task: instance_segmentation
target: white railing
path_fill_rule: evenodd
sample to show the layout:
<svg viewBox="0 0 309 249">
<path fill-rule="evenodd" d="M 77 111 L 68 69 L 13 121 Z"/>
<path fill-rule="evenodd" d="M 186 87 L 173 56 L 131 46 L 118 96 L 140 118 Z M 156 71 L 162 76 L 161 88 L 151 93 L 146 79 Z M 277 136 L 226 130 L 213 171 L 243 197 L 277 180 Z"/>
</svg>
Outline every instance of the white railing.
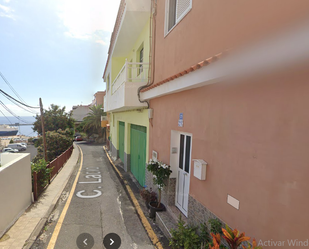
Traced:
<svg viewBox="0 0 309 249">
<path fill-rule="evenodd" d="M 126 82 L 144 82 L 146 83 L 148 79 L 149 63 L 134 63 L 128 62 L 126 61 L 124 65 L 113 82 L 112 85 L 112 94 L 114 94 L 120 87 L 120 86 Z"/>
</svg>

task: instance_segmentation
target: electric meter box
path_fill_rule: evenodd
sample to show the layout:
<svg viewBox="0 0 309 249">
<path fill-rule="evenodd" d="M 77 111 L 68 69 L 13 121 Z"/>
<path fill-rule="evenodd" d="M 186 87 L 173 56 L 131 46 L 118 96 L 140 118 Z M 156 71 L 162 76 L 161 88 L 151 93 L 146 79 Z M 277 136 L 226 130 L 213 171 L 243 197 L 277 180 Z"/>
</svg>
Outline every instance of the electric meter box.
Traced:
<svg viewBox="0 0 309 249">
<path fill-rule="evenodd" d="M 194 177 L 198 178 L 200 180 L 206 180 L 206 172 L 207 162 L 203 161 L 205 160 L 199 159 L 193 159 L 194 163 Z"/>
</svg>

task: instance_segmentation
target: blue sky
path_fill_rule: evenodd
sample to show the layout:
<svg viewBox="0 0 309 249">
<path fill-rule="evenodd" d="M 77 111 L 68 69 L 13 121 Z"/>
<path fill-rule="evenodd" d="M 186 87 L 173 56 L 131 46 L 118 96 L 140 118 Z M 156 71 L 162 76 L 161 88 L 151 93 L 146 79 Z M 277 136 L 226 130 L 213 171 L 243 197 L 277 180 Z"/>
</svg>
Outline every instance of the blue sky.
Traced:
<svg viewBox="0 0 309 249">
<path fill-rule="evenodd" d="M 119 5 L 120 0 L 90 0 L 84 1 L 76 0 L 0 0 L 0 71 L 29 106 L 38 106 L 40 96 L 46 109 L 51 103 L 66 107 L 67 111 L 71 110 L 73 105 L 81 104 L 90 104 L 96 91 L 106 90 L 102 78 L 106 61 L 110 38 L 113 28 Z M 20 116 L 34 115 L 27 112 L 12 104 L 0 94 L 0 100 L 6 104 L 13 112 Z M 0 89 L 16 97 L 2 79 L 0 77 Z M 5 115 L 10 116 L 4 109 L 0 106 Z"/>
</svg>

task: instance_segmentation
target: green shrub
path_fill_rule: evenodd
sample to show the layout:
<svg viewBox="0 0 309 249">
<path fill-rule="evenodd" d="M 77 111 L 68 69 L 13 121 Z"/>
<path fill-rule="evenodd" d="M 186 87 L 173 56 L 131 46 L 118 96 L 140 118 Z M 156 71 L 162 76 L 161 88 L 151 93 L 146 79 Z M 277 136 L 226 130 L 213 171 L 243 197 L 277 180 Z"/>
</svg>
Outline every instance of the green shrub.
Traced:
<svg viewBox="0 0 309 249">
<path fill-rule="evenodd" d="M 201 223 L 200 226 L 200 239 L 202 246 L 202 248 L 208 249 L 209 245 L 211 242 L 211 237 L 210 237 L 208 228 L 206 224 L 207 223 Z"/>
<path fill-rule="evenodd" d="M 52 168 L 45 168 L 47 167 L 47 163 L 44 159 L 40 159 L 36 161 L 38 162 L 32 163 L 31 162 L 31 166 L 32 176 L 34 171 L 35 172 L 37 173 L 39 177 L 38 178 L 38 183 L 41 187 L 45 187 L 48 183 L 50 178 L 50 173 L 52 172 Z"/>
<path fill-rule="evenodd" d="M 46 132 L 47 155 L 47 161 L 50 162 L 60 155 L 69 148 L 72 144 L 73 143 L 72 138 L 71 132 L 69 129 L 65 131 L 60 130 L 56 131 L 51 131 Z M 35 144 L 37 147 L 38 155 L 32 160 L 35 164 L 38 160 L 44 158 L 43 147 L 43 139 L 44 138 L 40 137 L 39 138 Z"/>
<path fill-rule="evenodd" d="M 209 223 L 211 227 L 210 232 L 211 230 L 211 233 L 217 234 L 218 232 L 221 236 L 223 234 L 222 229 L 222 224 L 219 220 L 215 218 L 216 219 L 209 219 L 208 222 Z"/>
<path fill-rule="evenodd" d="M 197 228 L 199 227 L 193 226 L 185 225 L 185 222 L 181 219 L 181 215 L 178 220 L 177 229 L 172 229 L 171 232 L 172 236 L 170 240 L 169 245 L 174 249 L 180 248 L 189 249 L 200 249 L 201 247 L 201 242 L 200 237 L 197 233 Z"/>
</svg>

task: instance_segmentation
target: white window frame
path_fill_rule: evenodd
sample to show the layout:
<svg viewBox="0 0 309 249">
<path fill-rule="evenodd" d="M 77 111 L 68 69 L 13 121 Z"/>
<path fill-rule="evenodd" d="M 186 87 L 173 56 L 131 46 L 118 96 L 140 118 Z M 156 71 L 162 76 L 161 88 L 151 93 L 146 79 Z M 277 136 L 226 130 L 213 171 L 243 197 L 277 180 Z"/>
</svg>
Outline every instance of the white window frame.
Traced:
<svg viewBox="0 0 309 249">
<path fill-rule="evenodd" d="M 169 30 L 168 30 L 169 12 L 169 1 L 171 0 L 165 0 L 165 29 L 164 27 L 165 38 L 177 25 L 189 12 L 192 8 L 192 4 L 193 0 L 190 0 L 190 6 L 185 10 L 181 16 L 177 18 L 177 2 L 181 0 L 176 0 L 176 12 L 175 17 L 176 15 L 175 25 Z"/>
</svg>

